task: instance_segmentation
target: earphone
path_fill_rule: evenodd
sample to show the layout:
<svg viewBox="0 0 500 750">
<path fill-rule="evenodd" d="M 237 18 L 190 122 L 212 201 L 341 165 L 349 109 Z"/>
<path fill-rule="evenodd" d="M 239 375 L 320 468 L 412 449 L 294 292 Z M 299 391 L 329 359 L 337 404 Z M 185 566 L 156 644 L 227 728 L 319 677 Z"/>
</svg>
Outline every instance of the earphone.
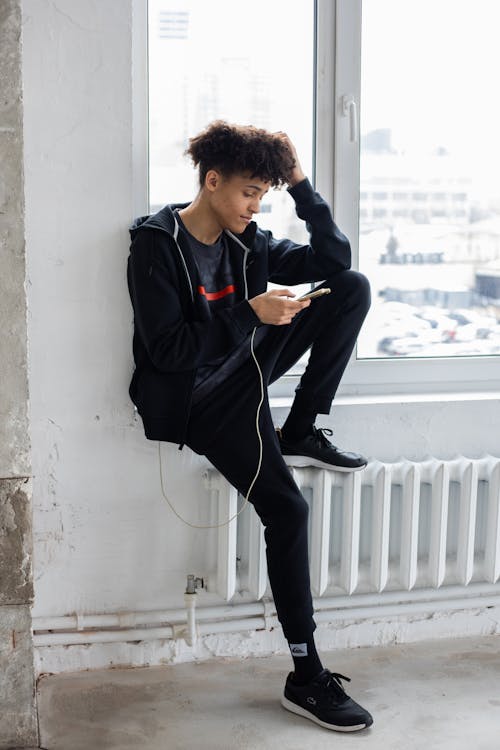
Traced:
<svg viewBox="0 0 500 750">
<path fill-rule="evenodd" d="M 158 442 L 160 481 L 162 493 L 165 499 L 177 517 L 186 524 L 194 528 L 219 528 L 228 524 L 238 516 L 243 511 L 247 504 L 250 493 L 256 481 L 260 471 L 262 460 L 263 446 L 259 426 L 259 421 L 260 411 L 264 398 L 264 392 L 263 375 L 254 351 L 254 338 L 257 327 L 253 328 L 250 344 L 252 356 L 255 362 L 259 375 L 261 392 L 261 396 L 256 413 L 256 429 L 259 442 L 259 459 L 256 473 L 247 492 L 244 503 L 239 511 L 226 521 L 224 523 L 208 525 L 194 524 L 188 521 L 181 516 L 174 507 L 165 492 L 163 478 L 161 455 L 161 441 Z"/>
</svg>

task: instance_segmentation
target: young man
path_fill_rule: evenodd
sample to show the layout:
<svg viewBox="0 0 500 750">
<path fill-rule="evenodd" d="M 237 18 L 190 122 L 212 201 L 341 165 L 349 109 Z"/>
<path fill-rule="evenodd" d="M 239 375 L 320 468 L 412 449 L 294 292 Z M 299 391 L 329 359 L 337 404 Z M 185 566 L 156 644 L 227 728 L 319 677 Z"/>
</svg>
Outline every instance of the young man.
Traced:
<svg viewBox="0 0 500 750">
<path fill-rule="evenodd" d="M 287 676 L 282 702 L 285 708 L 336 731 L 352 731 L 372 725 L 372 716 L 345 693 L 340 679 L 350 679 L 323 667 L 314 645 L 314 623 L 308 559 L 308 506 L 282 456 L 307 456 L 307 463 L 349 472 L 363 468 L 367 459 L 332 445 L 325 435 L 332 431 L 314 427 L 317 413 L 327 414 L 371 302 L 368 279 L 351 268 L 350 244 L 335 224 L 328 206 L 304 175 L 294 146 L 284 132 L 272 133 L 250 126 L 235 126 L 219 119 L 191 140 L 187 152 L 199 170 L 199 192 L 191 203 L 168 204 L 153 216 L 138 218 L 131 229 L 132 244 L 128 263 L 128 284 L 134 311 L 133 351 L 136 365 L 129 392 L 141 415 L 147 439 L 185 444 L 206 457 L 245 498 L 254 478 L 260 457 L 255 418 L 261 397 L 260 377 L 251 348 L 262 372 L 265 395 L 258 422 L 262 443 L 262 463 L 249 497 L 265 528 L 268 575 L 278 616 L 293 657 L 294 671 Z M 269 189 L 285 185 L 295 202 L 297 215 L 306 222 L 311 243 L 302 245 L 287 239 L 278 240 L 251 220 Z M 297 388 L 291 410 L 280 431 L 273 426 L 266 387 L 285 373 L 311 346 L 310 360 Z M 332 293 L 307 301 L 297 301 L 289 288 L 266 291 L 269 281 L 285 286 L 318 281 Z"/>
</svg>

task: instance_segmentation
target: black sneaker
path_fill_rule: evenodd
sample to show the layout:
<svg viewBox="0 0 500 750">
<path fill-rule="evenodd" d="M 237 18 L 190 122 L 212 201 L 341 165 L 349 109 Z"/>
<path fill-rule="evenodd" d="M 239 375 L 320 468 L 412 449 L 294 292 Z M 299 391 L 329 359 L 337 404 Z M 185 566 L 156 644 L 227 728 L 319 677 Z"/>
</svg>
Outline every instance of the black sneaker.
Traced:
<svg viewBox="0 0 500 750">
<path fill-rule="evenodd" d="M 292 712 L 309 719 L 328 729 L 346 732 L 357 731 L 370 726 L 373 722 L 372 716 L 344 692 L 340 679 L 351 681 L 348 677 L 323 669 L 318 676 L 305 685 L 297 685 L 293 683 L 294 672 L 289 673 L 281 700 L 283 707 Z"/>
<path fill-rule="evenodd" d="M 367 464 L 367 458 L 357 453 L 344 451 L 336 447 L 326 438 L 326 434 L 333 435 L 332 430 L 325 428 L 317 428 L 313 426 L 312 431 L 303 438 L 295 441 L 289 441 L 283 436 L 280 428 L 276 428 L 282 454 L 292 461 L 294 466 L 306 466 L 311 465 L 323 468 L 333 468 L 339 471 L 356 471 L 364 468 Z"/>
</svg>

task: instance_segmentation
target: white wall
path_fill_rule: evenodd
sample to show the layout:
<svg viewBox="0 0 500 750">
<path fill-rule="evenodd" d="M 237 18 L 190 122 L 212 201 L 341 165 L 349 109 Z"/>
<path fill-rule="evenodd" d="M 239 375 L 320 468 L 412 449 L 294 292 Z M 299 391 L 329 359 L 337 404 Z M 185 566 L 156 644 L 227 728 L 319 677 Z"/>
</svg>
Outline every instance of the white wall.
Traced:
<svg viewBox="0 0 500 750">
<path fill-rule="evenodd" d="M 131 342 L 132 312 L 126 286 L 126 263 L 129 239 L 127 228 L 132 218 L 131 125 L 131 3 L 121 0 L 45 3 L 29 0 L 24 3 L 24 76 L 31 421 L 33 447 L 35 548 L 34 553 L 36 597 L 33 615 L 115 611 L 124 608 L 144 609 L 181 603 L 186 574 L 200 569 L 206 537 L 179 523 L 160 495 L 156 443 L 145 440 L 140 421 L 136 421 L 127 390 L 132 368 Z M 164 445 L 168 466 L 168 487 L 184 511 L 196 521 L 199 458 L 193 454 Z"/>
<path fill-rule="evenodd" d="M 132 313 L 126 286 L 127 228 L 132 218 L 131 0 L 60 0 L 50 3 L 24 0 L 24 88 L 27 258 L 28 262 L 30 390 L 34 486 L 34 617 L 182 607 L 186 574 L 209 575 L 216 531 L 193 530 L 180 522 L 171 512 L 160 493 L 156 443 L 146 440 L 127 393 L 132 367 Z M 335 438 L 341 445 L 390 462 L 402 455 L 418 461 L 430 453 L 447 459 L 459 452 L 472 457 L 498 452 L 499 400 L 338 406 L 334 416 Z M 208 463 L 185 448 L 164 444 L 168 491 L 180 511 L 196 523 L 210 523 L 207 493 L 201 487 L 201 473 Z M 203 604 L 218 603 L 216 596 L 204 593 Z M 276 413 L 278 425 L 284 412 Z"/>
</svg>

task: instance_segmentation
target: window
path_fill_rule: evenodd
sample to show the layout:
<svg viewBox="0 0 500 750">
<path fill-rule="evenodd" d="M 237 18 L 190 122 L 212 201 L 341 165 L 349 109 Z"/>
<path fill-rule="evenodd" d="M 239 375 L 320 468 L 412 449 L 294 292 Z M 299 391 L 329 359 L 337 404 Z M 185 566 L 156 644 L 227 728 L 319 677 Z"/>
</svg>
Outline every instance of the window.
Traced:
<svg viewBox="0 0 500 750">
<path fill-rule="evenodd" d="M 193 200 L 198 190 L 197 174 L 188 156 L 182 156 L 190 138 L 215 119 L 288 132 L 295 145 L 305 172 L 313 180 L 314 120 L 314 1 L 308 0 L 297 3 L 292 12 L 283 12 L 286 7 L 281 0 L 255 0 L 249 7 L 229 0 L 149 0 L 149 179 L 150 211 L 155 211 L 167 203 Z M 294 201 L 283 187 L 267 194 L 257 218 L 260 227 L 272 230 L 277 238 L 286 236 L 298 242 L 307 241 L 308 235 L 304 223 L 296 217 Z M 290 41 L 301 38 L 300 46 Z"/>
<path fill-rule="evenodd" d="M 496 0 L 407 0 L 336 0 L 336 112 L 334 154 L 335 217 L 353 244 L 358 268 L 370 278 L 373 302 L 339 392 L 344 394 L 498 389 L 500 380 L 500 185 L 493 164 L 500 163 L 500 146 L 497 135 L 500 125 L 500 109 L 494 95 L 500 53 L 495 36 L 500 18 L 500 6 Z M 463 106 L 470 96 L 483 103 L 480 119 L 473 107 Z M 388 200 L 376 200 L 382 186 L 389 192 Z M 369 194 L 356 205 L 356 195 Z M 353 103 L 345 110 L 341 103 L 347 100 Z"/>
<path fill-rule="evenodd" d="M 149 142 L 149 211 L 171 201 L 191 201 L 197 189 L 196 175 L 189 160 L 181 155 L 189 137 L 217 117 L 288 131 L 297 148 L 306 173 L 332 207 L 335 221 L 351 241 L 354 266 L 370 277 L 373 303 L 340 388 L 340 394 L 425 392 L 431 390 L 485 390 L 499 387 L 500 323 L 500 185 L 492 165 L 499 162 L 500 111 L 494 95 L 500 52 L 495 36 L 500 20 L 498 0 L 407 0 L 301 0 L 283 14 L 283 0 L 255 0 L 242 24 L 242 5 L 228 0 L 150 0 L 148 11 L 149 47 L 149 128 L 135 124 L 136 137 L 147 130 Z M 296 218 L 293 201 L 285 191 L 270 191 L 258 218 L 259 225 L 300 242 L 307 240 L 304 224 Z M 296 365 L 295 376 L 285 376 L 270 389 L 272 396 L 291 393 L 308 357 Z M 205 35 L 206 28 L 217 29 L 217 34 Z"/>
<path fill-rule="evenodd" d="M 500 354 L 500 187 L 490 165 L 500 163 L 500 148 L 496 134 L 500 127 L 500 110 L 493 95 L 500 56 L 494 30 L 500 20 L 500 9 L 497 0 L 479 0 L 458 3 L 454 0 L 363 0 L 361 13 L 360 188 L 390 174 L 419 184 L 410 194 L 408 213 L 376 207 L 367 221 L 359 221 L 359 267 L 371 279 L 373 304 L 358 343 L 357 358 L 486 356 Z M 479 123 L 474 108 L 464 108 L 464 92 L 468 89 L 484 106 Z M 468 187 L 458 195 L 453 189 L 457 179 Z M 458 213 L 452 206 L 458 201 L 467 207 Z M 380 201 L 388 196 L 377 191 L 373 196 Z M 467 39 L 468 55 L 462 54 Z M 473 135 L 480 128 L 482 136 Z M 383 133 L 383 139 L 373 135 Z"/>
<path fill-rule="evenodd" d="M 169 202 L 188 202 L 194 198 L 198 190 L 197 174 L 189 158 L 183 155 L 190 137 L 198 133 L 210 122 L 217 119 L 287 132 L 295 145 L 303 168 L 314 185 L 315 179 L 314 151 L 315 147 L 315 0 L 302 0 L 291 8 L 281 0 L 254 0 L 250 7 L 228 0 L 148 0 L 149 119 L 148 130 L 149 152 L 149 211 L 153 212 Z M 294 200 L 283 187 L 267 194 L 257 220 L 260 227 L 271 230 L 276 238 L 285 237 L 301 243 L 309 241 L 305 223 L 296 216 Z M 301 374 L 307 362 L 308 354 L 295 365 L 293 372 Z M 291 287 L 297 295 L 312 287 L 309 283 Z"/>
</svg>

